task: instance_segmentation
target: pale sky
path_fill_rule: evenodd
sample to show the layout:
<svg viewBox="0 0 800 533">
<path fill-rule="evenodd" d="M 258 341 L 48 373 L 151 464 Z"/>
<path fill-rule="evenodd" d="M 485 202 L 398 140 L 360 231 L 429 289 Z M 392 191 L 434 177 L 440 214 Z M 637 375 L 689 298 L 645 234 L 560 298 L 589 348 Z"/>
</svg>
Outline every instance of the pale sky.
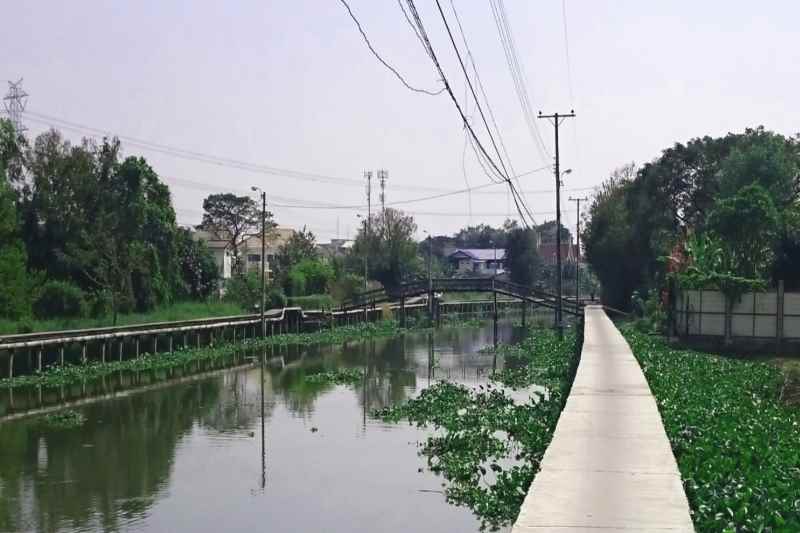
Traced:
<svg viewBox="0 0 800 533">
<path fill-rule="evenodd" d="M 338 178 L 327 183 L 181 158 L 122 142 L 127 154 L 144 155 L 170 187 L 180 223 L 199 222 L 203 197 L 215 191 L 247 192 L 252 184 L 266 189 L 270 203 L 289 205 L 321 203 L 357 206 L 366 203 L 361 178 L 365 169 L 388 169 L 387 203 L 488 183 L 469 148 L 462 168 L 465 132 L 448 95 L 431 96 L 410 92 L 372 56 L 339 0 L 241 1 L 230 2 L 150 0 L 65 2 L 30 0 L 4 3 L 2 14 L 0 81 L 23 78 L 30 112 L 148 142 L 256 165 Z M 565 42 L 561 0 L 508 0 L 504 1 L 533 112 L 577 112 L 561 129 L 562 169 L 571 168 L 563 196 L 585 195 L 619 165 L 650 161 L 675 142 L 762 125 L 788 136 L 800 131 L 800 39 L 797 31 L 800 1 L 707 0 L 635 1 L 566 0 L 568 38 Z M 515 171 L 521 173 L 553 163 L 540 155 L 524 120 L 488 0 L 453 0 Z M 350 4 L 378 52 L 414 86 L 440 89 L 439 77 L 395 1 L 350 0 Z M 499 223 L 514 210 L 500 184 L 472 193 L 472 218 L 466 194 L 401 206 L 416 217 L 420 230 L 449 234 L 470 223 Z M 359 209 L 320 210 L 271 206 L 278 223 L 297 227 L 307 225 L 323 241 L 355 231 Z M 462 104 L 466 87 L 434 1 L 416 0 L 431 41 Z M 553 173 L 546 170 L 519 178 L 537 222 L 554 218 Z M 553 154 L 553 129 L 546 121 L 535 120 L 549 152 Z M 30 114 L 24 122 L 34 134 L 46 129 L 46 122 Z M 440 0 L 454 33 L 456 29 L 450 0 Z M 574 226 L 574 205 L 563 201 L 565 222 Z M 70 139 L 78 140 L 82 132 L 60 128 Z M 473 104 L 468 105 L 473 126 L 480 124 Z M 568 41 L 572 84 L 568 73 L 565 44 Z"/>
</svg>

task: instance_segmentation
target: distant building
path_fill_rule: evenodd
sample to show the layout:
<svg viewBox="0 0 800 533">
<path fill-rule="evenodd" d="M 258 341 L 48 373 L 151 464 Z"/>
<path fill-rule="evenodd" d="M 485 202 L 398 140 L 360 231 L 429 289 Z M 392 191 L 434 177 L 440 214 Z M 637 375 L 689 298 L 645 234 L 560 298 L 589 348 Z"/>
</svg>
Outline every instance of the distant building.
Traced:
<svg viewBox="0 0 800 533">
<path fill-rule="evenodd" d="M 505 249 L 497 248 L 495 249 L 490 248 L 486 249 L 457 249 L 446 256 L 453 267 L 457 275 L 471 275 L 480 276 L 499 275 L 504 273 L 505 259 L 506 252 Z"/>
<path fill-rule="evenodd" d="M 192 235 L 195 240 L 204 240 L 213 255 L 223 281 L 232 277 L 234 260 L 229 239 L 222 233 L 198 229 L 193 231 Z M 271 267 L 275 262 L 279 250 L 291 237 L 296 230 L 288 227 L 280 226 L 272 229 L 267 236 L 265 249 L 266 261 L 265 267 L 267 280 L 271 280 L 273 271 Z M 239 246 L 240 259 L 243 263 L 245 271 L 260 271 L 261 263 L 261 237 L 257 234 L 243 238 Z"/>
<path fill-rule="evenodd" d="M 331 239 L 330 243 L 321 243 L 317 244 L 317 250 L 321 257 L 329 260 L 338 257 L 342 257 L 346 255 L 352 247 L 354 243 L 354 241 L 350 239 Z"/>
</svg>

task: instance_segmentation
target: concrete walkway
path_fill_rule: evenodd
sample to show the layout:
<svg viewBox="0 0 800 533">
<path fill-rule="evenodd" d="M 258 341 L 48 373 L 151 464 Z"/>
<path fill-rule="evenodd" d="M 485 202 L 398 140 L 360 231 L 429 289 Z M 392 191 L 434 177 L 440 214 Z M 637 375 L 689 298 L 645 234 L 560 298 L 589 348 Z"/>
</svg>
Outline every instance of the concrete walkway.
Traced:
<svg viewBox="0 0 800 533">
<path fill-rule="evenodd" d="M 656 404 L 644 376 L 627 343 L 599 306 L 586 306 L 584 344 L 579 368 L 565 408 L 561 415 L 552 441 L 544 456 L 542 466 L 527 495 L 512 533 L 551 531 L 563 532 L 632 531 L 694 531 L 680 477 Z"/>
</svg>

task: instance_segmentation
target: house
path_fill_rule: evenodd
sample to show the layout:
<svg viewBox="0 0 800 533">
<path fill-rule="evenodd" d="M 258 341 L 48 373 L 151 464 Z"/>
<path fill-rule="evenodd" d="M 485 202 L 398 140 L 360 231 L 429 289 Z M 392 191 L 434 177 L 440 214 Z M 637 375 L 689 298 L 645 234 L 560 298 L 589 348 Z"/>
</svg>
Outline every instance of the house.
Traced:
<svg viewBox="0 0 800 533">
<path fill-rule="evenodd" d="M 295 229 L 284 226 L 277 226 L 268 233 L 265 244 L 266 265 L 265 266 L 267 281 L 271 281 L 273 277 L 273 270 L 270 266 L 275 265 L 277 257 L 281 247 L 290 239 L 295 232 Z M 240 250 L 244 263 L 246 272 L 255 271 L 260 271 L 261 265 L 261 248 L 262 244 L 260 235 L 254 235 L 246 238 L 240 246 Z"/>
<path fill-rule="evenodd" d="M 352 248 L 354 241 L 350 239 L 331 239 L 330 243 L 321 243 L 317 244 L 317 250 L 320 256 L 321 257 L 328 260 L 346 255 L 348 251 Z"/>
<path fill-rule="evenodd" d="M 213 255 L 221 276 L 224 281 L 232 276 L 234 260 L 229 240 L 223 233 L 197 229 L 191 234 L 195 240 L 203 240 Z M 283 226 L 279 226 L 272 229 L 267 236 L 265 249 L 266 261 L 265 267 L 267 280 L 272 280 L 272 270 L 270 265 L 274 264 L 280 249 L 291 237 L 296 230 Z M 261 238 L 259 234 L 244 237 L 239 245 L 239 253 L 244 265 L 245 271 L 260 271 L 261 265 Z"/>
<path fill-rule="evenodd" d="M 446 256 L 453 267 L 457 275 L 474 275 L 481 276 L 498 275 L 504 273 L 505 257 L 506 253 L 505 249 L 495 248 L 488 248 L 486 249 L 457 249 Z"/>
</svg>

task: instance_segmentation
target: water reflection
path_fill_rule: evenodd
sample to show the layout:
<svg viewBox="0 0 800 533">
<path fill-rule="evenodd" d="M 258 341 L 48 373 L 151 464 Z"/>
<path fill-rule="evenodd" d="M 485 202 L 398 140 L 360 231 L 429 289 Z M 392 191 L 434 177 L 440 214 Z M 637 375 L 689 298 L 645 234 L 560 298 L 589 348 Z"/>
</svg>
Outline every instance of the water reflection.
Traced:
<svg viewBox="0 0 800 533">
<path fill-rule="evenodd" d="M 257 354 L 239 354 L 234 362 L 252 361 L 248 366 L 83 407 L 87 424 L 76 430 L 53 430 L 34 418 L 0 424 L 0 531 L 185 531 L 233 531 L 256 530 L 285 531 L 374 531 L 378 522 L 382 531 L 408 531 L 410 511 L 426 520 L 413 525 L 416 531 L 476 531 L 477 523 L 468 510 L 448 506 L 441 495 L 439 478 L 416 470 L 424 463 L 417 457 L 415 443 L 425 436 L 419 429 L 401 425 L 385 425 L 369 413 L 412 396 L 439 378 L 474 384 L 484 381 L 494 365 L 503 365 L 478 349 L 492 345 L 492 328 L 449 329 L 335 346 L 276 347 Z M 367 377 L 355 386 L 336 386 L 305 381 L 308 374 L 344 368 L 361 368 Z M 116 390 L 109 379 L 106 384 L 86 383 L 87 390 Z M 131 383 L 154 384 L 155 377 L 125 377 Z M 516 332 L 508 325 L 501 327 L 501 338 L 510 339 Z M 170 377 L 185 378 L 189 368 Z"/>
</svg>

